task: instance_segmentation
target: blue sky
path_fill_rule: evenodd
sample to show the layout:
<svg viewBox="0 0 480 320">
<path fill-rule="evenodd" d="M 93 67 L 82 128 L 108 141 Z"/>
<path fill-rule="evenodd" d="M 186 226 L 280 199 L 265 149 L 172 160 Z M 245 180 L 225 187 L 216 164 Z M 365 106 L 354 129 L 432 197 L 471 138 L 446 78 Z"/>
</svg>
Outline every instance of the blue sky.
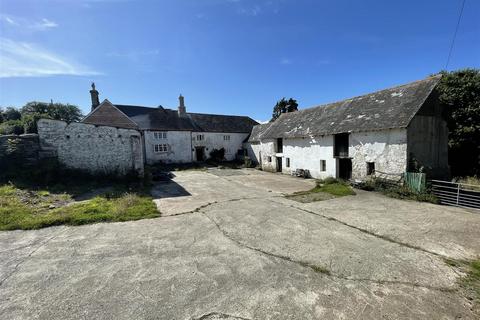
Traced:
<svg viewBox="0 0 480 320">
<path fill-rule="evenodd" d="M 21 106 L 31 100 L 67 102 L 79 105 L 86 114 L 90 107 L 89 89 L 91 81 L 96 81 L 101 100 L 108 98 L 112 103 L 176 107 L 178 94 L 182 93 L 186 98 L 187 111 L 194 112 L 248 115 L 257 120 L 269 120 L 274 103 L 283 96 L 296 98 L 302 108 L 350 97 L 423 78 L 444 68 L 462 0 L 387 1 L 383 0 L 346 1 L 300 0 L 144 0 L 0 0 L 0 106 Z M 468 67 L 480 67 L 480 1 L 467 0 L 451 60 L 448 70 Z"/>
</svg>

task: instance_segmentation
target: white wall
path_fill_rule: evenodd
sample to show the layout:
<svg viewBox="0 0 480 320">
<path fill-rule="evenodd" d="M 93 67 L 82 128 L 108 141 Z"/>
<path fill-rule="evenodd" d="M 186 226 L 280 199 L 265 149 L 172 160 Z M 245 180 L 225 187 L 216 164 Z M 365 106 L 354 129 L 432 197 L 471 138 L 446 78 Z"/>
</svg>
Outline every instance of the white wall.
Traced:
<svg viewBox="0 0 480 320">
<path fill-rule="evenodd" d="M 225 153 L 225 157 L 227 161 L 235 160 L 238 150 L 242 149 L 243 141 L 248 137 L 249 133 L 230 133 L 196 132 L 192 132 L 192 150 L 197 146 L 205 147 L 205 155 L 208 159 L 210 152 L 214 149 L 219 149 L 224 148 L 226 152 Z M 197 140 L 197 135 L 203 135 L 205 139 L 201 140 Z M 193 160 L 197 162 L 195 151 L 192 151 Z M 224 140 L 224 136 L 230 136 L 230 140 Z"/>
<path fill-rule="evenodd" d="M 172 163 L 187 163 L 192 162 L 191 148 L 190 131 L 167 131 L 167 139 L 156 139 L 154 135 L 154 131 L 144 131 L 146 159 L 148 164 L 153 164 L 157 162 Z M 155 144 L 168 144 L 168 152 L 155 153 L 154 148 Z"/>
<path fill-rule="evenodd" d="M 338 178 L 338 162 L 334 155 L 334 135 L 329 136 L 287 139 L 283 140 L 283 154 L 275 153 L 275 140 L 264 140 L 258 145 L 251 145 L 252 152 L 257 158 L 261 156 L 262 169 L 266 171 L 276 171 L 276 156 L 282 157 L 282 173 L 290 173 L 298 169 L 308 169 L 312 177 L 322 179 L 330 176 Z M 367 172 L 367 162 L 375 162 L 375 169 L 387 173 L 403 173 L 407 168 L 407 131 L 403 129 L 388 130 L 357 133 L 351 133 L 349 137 L 349 155 L 352 159 L 352 179 L 365 179 Z M 326 160 L 326 171 L 320 171 L 320 160 Z M 286 158 L 290 158 L 290 168 L 286 167 Z M 272 157 L 272 162 L 267 161 L 268 156 Z"/>
<path fill-rule="evenodd" d="M 308 169 L 312 177 L 322 179 L 330 176 L 335 177 L 336 175 L 336 159 L 333 158 L 333 136 L 324 136 L 320 137 L 311 137 L 307 138 L 285 139 L 283 141 L 283 168 L 282 172 L 289 173 L 298 169 Z M 326 171 L 320 171 L 320 160 L 326 160 Z M 286 168 L 286 158 L 290 158 L 290 168 Z"/>
<path fill-rule="evenodd" d="M 407 165 L 407 129 L 393 129 L 389 130 L 375 131 L 368 132 L 354 133 L 350 134 L 349 141 L 349 156 L 352 157 L 352 179 L 361 179 L 366 177 L 367 169 L 366 162 L 375 162 L 375 170 L 390 173 L 399 174 L 405 172 Z"/>
<path fill-rule="evenodd" d="M 72 123 L 68 124 L 62 121 L 42 119 L 37 122 L 40 144 L 41 148 L 45 151 L 51 152 L 56 155 L 61 163 L 70 168 L 85 170 L 93 173 L 118 174 L 125 174 L 133 170 L 137 171 L 141 175 L 143 175 L 143 154 L 140 131 L 128 129 L 121 129 L 105 126 L 99 126 L 81 123 Z"/>
</svg>

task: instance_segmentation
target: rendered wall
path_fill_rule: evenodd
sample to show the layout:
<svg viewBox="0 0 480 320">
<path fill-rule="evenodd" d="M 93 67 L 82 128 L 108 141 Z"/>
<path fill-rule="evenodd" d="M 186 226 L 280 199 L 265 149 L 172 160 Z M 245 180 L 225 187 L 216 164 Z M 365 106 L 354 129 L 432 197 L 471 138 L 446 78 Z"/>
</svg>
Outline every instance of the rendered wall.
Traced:
<svg viewBox="0 0 480 320">
<path fill-rule="evenodd" d="M 243 141 L 248 137 L 249 133 L 230 133 L 196 132 L 192 132 L 192 150 L 196 147 L 205 147 L 205 155 L 208 159 L 210 152 L 214 149 L 219 149 L 223 148 L 226 150 L 225 155 L 226 160 L 229 161 L 235 160 L 238 150 L 243 149 Z M 194 161 L 197 161 L 194 149 L 192 151 L 192 156 Z M 197 140 L 197 135 L 203 135 L 205 139 L 201 140 Z M 224 136 L 230 136 L 230 140 L 224 140 Z"/>
<path fill-rule="evenodd" d="M 394 129 L 388 130 L 353 133 L 349 135 L 349 155 L 352 159 L 352 179 L 365 179 L 367 172 L 367 162 L 375 162 L 375 170 L 393 174 L 400 174 L 405 172 L 407 167 L 407 129 Z"/>
<path fill-rule="evenodd" d="M 115 174 L 125 174 L 133 170 L 137 171 L 139 175 L 143 175 L 144 166 L 141 136 L 138 131 L 129 129 L 120 129 L 112 127 L 102 126 L 80 123 L 72 123 L 68 124 L 62 121 L 42 119 L 38 121 L 38 130 L 40 145 L 41 149 L 46 152 L 50 152 L 58 157 L 59 161 L 69 168 L 84 170 L 94 173 Z"/>
<path fill-rule="evenodd" d="M 154 135 L 154 131 L 144 131 L 145 147 L 145 153 L 147 164 L 153 164 L 158 162 L 171 163 L 188 163 L 193 162 L 191 150 L 191 131 L 167 131 L 167 139 L 156 139 Z M 154 144 L 168 144 L 168 152 L 155 153 Z"/>
<path fill-rule="evenodd" d="M 325 136 L 321 137 L 311 137 L 307 138 L 285 139 L 283 141 L 283 168 L 282 172 L 289 173 L 298 169 L 308 169 L 312 177 L 322 179 L 330 176 L 335 178 L 336 174 L 336 159 L 333 158 L 333 136 Z M 320 171 L 320 160 L 326 160 L 326 171 Z M 290 158 L 290 168 L 286 168 L 286 158 Z"/>
<path fill-rule="evenodd" d="M 290 173 L 298 169 L 308 169 L 312 178 L 338 177 L 338 169 L 337 160 L 334 156 L 334 138 L 332 134 L 328 136 L 288 139 L 283 140 L 283 154 L 275 153 L 275 140 L 264 140 L 258 145 L 251 145 L 253 153 L 257 156 L 261 155 L 262 167 L 265 171 L 276 171 L 276 157 L 282 157 L 282 173 Z M 352 159 L 352 179 L 366 179 L 367 173 L 367 162 L 375 162 L 375 170 L 390 173 L 404 173 L 407 166 L 407 129 L 392 129 L 394 130 L 375 131 L 349 134 L 349 155 Z M 320 171 L 320 160 L 326 160 L 326 171 Z M 290 158 L 290 168 L 286 167 L 286 158 Z M 266 161 L 270 155 L 272 162 Z"/>
</svg>

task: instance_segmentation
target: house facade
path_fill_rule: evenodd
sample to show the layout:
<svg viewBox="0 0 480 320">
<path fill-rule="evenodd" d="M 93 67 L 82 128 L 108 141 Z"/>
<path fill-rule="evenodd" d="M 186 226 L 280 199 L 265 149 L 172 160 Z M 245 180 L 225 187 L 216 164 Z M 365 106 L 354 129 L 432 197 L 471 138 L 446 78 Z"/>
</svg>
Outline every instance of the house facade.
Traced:
<svg viewBox="0 0 480 320">
<path fill-rule="evenodd" d="M 307 169 L 313 178 L 334 177 L 348 179 L 363 180 L 376 172 L 391 174 L 399 174 L 422 167 L 430 176 L 439 177 L 448 176 L 448 131 L 435 88 L 441 78 L 437 76 L 404 85 L 341 101 L 294 112 L 282 114 L 275 122 L 255 126 L 249 139 L 247 148 L 250 157 L 260 165 L 264 170 L 289 174 L 297 169 Z"/>
<path fill-rule="evenodd" d="M 144 156 L 146 164 L 152 164 L 160 162 L 167 163 L 188 163 L 206 160 L 214 149 L 225 148 L 225 159 L 229 161 L 234 160 L 243 147 L 243 143 L 247 140 L 254 125 L 259 124 L 250 117 L 193 113 L 186 112 L 184 97 L 180 95 L 179 100 L 179 106 L 177 110 L 168 109 L 161 106 L 155 108 L 139 106 L 112 104 L 108 99 L 99 104 L 98 92 L 92 83 L 91 95 L 92 99 L 92 111 L 83 119 L 82 123 L 138 130 L 141 134 Z"/>
</svg>

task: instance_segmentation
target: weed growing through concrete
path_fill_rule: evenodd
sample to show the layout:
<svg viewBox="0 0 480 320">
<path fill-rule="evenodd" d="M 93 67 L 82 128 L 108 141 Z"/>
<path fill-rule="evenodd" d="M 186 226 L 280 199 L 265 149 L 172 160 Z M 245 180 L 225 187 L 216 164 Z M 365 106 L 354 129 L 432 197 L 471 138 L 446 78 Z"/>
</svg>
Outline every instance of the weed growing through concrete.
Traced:
<svg viewBox="0 0 480 320">
<path fill-rule="evenodd" d="M 466 275 L 459 280 L 460 285 L 465 291 L 467 299 L 474 303 L 474 311 L 480 316 L 480 260 L 467 261 L 450 259 L 446 258 L 448 259 L 444 259 L 445 263 L 453 267 L 457 268 Z"/>
</svg>

